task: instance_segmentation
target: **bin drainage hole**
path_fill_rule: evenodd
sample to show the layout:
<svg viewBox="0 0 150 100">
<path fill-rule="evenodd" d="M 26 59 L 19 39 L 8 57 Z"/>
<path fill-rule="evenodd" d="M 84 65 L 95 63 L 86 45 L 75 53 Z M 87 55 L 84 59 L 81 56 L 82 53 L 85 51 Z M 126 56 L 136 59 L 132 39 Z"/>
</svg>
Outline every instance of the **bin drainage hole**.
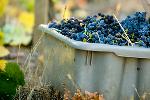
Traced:
<svg viewBox="0 0 150 100">
<path fill-rule="evenodd" d="M 138 66 L 137 68 L 138 72 L 140 69 Z"/>
</svg>

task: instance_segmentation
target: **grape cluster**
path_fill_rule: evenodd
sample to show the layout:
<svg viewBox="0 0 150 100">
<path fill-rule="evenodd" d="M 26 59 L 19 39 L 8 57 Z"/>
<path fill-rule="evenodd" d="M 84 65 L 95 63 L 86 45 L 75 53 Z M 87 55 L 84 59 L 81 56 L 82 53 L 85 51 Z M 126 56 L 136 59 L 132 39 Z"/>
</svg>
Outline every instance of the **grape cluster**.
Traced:
<svg viewBox="0 0 150 100">
<path fill-rule="evenodd" d="M 131 41 L 139 46 L 148 47 L 150 47 L 150 24 L 148 20 L 146 20 L 146 12 L 136 12 L 136 13 L 130 16 L 127 16 L 127 18 L 121 22 L 122 26 L 126 29 L 129 37 Z"/>
<path fill-rule="evenodd" d="M 113 45 L 117 45 L 122 46 L 129 45 L 128 41 L 124 38 L 123 39 L 122 34 L 124 34 L 124 32 L 121 27 L 122 26 L 123 27 L 131 42 L 135 44 L 135 46 L 150 47 L 150 25 L 149 20 L 146 20 L 146 13 L 144 12 L 136 12 L 135 14 L 128 16 L 127 17 L 125 20 L 121 21 L 121 26 L 120 26 L 118 22 L 113 16 L 109 15 L 105 15 L 101 13 L 96 14 L 98 15 L 90 16 L 85 17 L 87 18 L 79 19 L 75 18 L 71 18 L 67 20 L 64 19 L 60 22 L 56 22 L 54 21 L 48 24 L 48 27 L 51 28 L 55 28 L 56 30 L 57 31 L 63 35 L 68 37 L 77 41 L 80 41 L 92 43 L 97 43 Z"/>
</svg>

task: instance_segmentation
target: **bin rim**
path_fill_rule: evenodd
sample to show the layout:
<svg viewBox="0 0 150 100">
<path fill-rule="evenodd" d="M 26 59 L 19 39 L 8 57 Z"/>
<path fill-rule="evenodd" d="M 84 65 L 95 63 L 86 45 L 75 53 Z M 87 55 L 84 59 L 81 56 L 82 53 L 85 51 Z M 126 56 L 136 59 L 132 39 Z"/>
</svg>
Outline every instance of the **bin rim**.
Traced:
<svg viewBox="0 0 150 100">
<path fill-rule="evenodd" d="M 93 43 L 89 43 L 80 41 L 76 41 L 65 36 L 59 33 L 54 29 L 52 28 L 48 28 L 48 25 L 42 24 L 40 25 L 39 26 L 39 30 L 52 36 L 63 42 L 68 45 L 72 47 L 73 48 L 83 50 L 90 51 L 105 52 L 110 52 L 114 53 L 118 56 L 125 57 L 142 58 L 146 58 L 150 59 L 150 48 L 139 47 L 125 46 L 110 45 L 108 44 Z"/>
</svg>

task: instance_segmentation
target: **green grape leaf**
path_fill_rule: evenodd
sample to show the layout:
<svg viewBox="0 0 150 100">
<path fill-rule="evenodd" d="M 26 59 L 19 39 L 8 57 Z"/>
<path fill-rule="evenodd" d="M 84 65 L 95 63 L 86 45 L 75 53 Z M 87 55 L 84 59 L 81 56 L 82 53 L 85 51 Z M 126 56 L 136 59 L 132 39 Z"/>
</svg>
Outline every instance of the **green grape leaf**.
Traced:
<svg viewBox="0 0 150 100">
<path fill-rule="evenodd" d="M 83 42 L 87 42 L 87 38 L 86 40 L 84 37 Z"/>
<path fill-rule="evenodd" d="M 8 96 L 9 98 L 9 100 L 12 100 L 12 97 L 16 94 L 16 90 L 20 84 L 21 85 L 23 86 L 25 84 L 24 75 L 20 68 L 18 64 L 10 62 L 8 62 L 7 64 L 6 62 L 5 71 L 0 71 L 0 98 L 1 96 L 3 99 L 3 96 L 6 97 L 4 96 L 8 95 L 7 100 L 8 100 Z"/>
</svg>

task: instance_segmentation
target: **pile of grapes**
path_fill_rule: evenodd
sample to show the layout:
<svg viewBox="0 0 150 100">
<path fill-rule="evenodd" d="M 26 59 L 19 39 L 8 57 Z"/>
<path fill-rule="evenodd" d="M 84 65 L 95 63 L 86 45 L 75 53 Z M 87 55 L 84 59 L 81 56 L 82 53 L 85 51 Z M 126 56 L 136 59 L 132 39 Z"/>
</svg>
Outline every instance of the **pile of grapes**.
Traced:
<svg viewBox="0 0 150 100">
<path fill-rule="evenodd" d="M 109 15 L 105 15 L 101 13 L 96 14 L 98 15 L 91 16 L 87 16 L 87 17 L 82 19 L 72 18 L 65 20 L 67 19 L 63 19 L 61 22 L 57 22 L 53 21 L 50 23 L 48 25 L 49 28 L 55 28 L 56 30 L 57 31 L 63 35 L 75 40 L 78 41 L 86 42 L 91 43 L 97 43 L 113 45 L 126 46 L 138 46 L 148 48 L 150 48 L 150 19 L 146 19 L 146 12 L 137 12 L 129 16 L 120 22 L 118 20 L 115 16 Z"/>
</svg>

